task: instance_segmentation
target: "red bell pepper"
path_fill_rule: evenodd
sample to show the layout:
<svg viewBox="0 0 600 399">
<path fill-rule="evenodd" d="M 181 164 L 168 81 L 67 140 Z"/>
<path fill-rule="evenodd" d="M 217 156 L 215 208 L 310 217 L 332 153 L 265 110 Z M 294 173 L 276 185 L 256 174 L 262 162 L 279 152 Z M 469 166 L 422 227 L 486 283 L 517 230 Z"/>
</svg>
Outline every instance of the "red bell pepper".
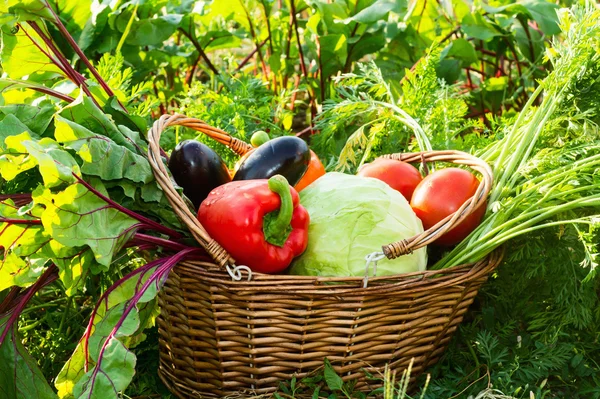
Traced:
<svg viewBox="0 0 600 399">
<path fill-rule="evenodd" d="M 297 191 L 291 187 L 283 176 L 277 175 L 269 179 L 238 181 L 227 183 L 213 190 L 202 203 L 198 212 L 198 219 L 207 231 L 236 261 L 237 265 L 246 265 L 254 271 L 264 273 L 278 273 L 288 267 L 292 260 L 307 248 L 309 216 L 305 208 L 299 204 L 299 197 Z"/>
</svg>

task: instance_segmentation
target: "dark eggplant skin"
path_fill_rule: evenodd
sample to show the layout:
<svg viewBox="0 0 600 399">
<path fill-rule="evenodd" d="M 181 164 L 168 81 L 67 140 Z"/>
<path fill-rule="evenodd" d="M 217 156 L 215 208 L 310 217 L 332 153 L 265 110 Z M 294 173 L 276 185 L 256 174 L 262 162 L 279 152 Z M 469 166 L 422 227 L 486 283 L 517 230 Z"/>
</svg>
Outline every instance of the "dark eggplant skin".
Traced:
<svg viewBox="0 0 600 399">
<path fill-rule="evenodd" d="M 177 184 L 183 188 L 183 192 L 192 202 L 196 210 L 199 209 L 201 203 L 213 189 L 219 186 L 231 181 L 227 167 L 219 155 L 213 150 L 204 144 L 194 140 L 186 140 L 179 143 L 172 152 L 168 164 L 168 166 Z"/>
<path fill-rule="evenodd" d="M 261 145 L 252 152 L 239 166 L 233 178 L 234 181 L 239 180 L 266 179 L 278 174 L 282 175 L 287 179 L 289 184 L 293 186 L 300 180 L 307 170 L 311 156 L 309 148 L 305 141 L 295 136 L 283 136 L 271 140 Z"/>
</svg>

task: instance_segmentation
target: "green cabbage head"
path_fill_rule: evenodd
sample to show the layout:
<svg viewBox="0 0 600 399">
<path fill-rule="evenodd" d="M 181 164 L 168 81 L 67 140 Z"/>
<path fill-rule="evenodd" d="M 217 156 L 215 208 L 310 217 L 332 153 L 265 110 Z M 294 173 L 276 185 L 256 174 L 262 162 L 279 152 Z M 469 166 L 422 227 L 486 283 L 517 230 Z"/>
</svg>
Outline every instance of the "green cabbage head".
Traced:
<svg viewBox="0 0 600 399">
<path fill-rule="evenodd" d="M 306 251 L 291 264 L 290 273 L 297 275 L 335 276 L 365 276 L 365 256 L 373 252 L 380 251 L 383 245 L 411 237 L 423 232 L 422 224 L 403 195 L 380 180 L 334 172 L 326 174 L 314 182 L 300 193 L 301 204 L 306 208 L 310 216 L 310 223 L 308 235 L 308 245 Z M 379 261 L 377 267 L 377 276 L 390 275 L 425 270 L 427 261 L 426 248 L 421 248 L 408 255 L 401 256 L 392 260 L 385 258 Z"/>
</svg>

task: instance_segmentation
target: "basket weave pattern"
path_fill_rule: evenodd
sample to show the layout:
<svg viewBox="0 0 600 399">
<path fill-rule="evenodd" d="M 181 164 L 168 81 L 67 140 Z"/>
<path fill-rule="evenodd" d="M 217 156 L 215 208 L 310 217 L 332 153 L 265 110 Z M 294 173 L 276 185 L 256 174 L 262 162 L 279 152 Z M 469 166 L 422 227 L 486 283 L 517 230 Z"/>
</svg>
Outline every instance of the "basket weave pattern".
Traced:
<svg viewBox="0 0 600 399">
<path fill-rule="evenodd" d="M 359 379 L 356 388 L 369 391 L 379 386 L 381 381 L 367 381 L 363 368 L 378 377 L 387 362 L 395 370 L 405 369 L 414 356 L 413 377 L 437 361 L 478 290 L 499 261 L 499 254 L 490 258 L 476 264 L 435 271 L 372 279 L 368 288 L 362 289 L 362 278 L 346 279 L 334 287 L 324 284 L 328 279 L 259 275 L 251 282 L 231 282 L 228 274 L 214 269 L 214 265 L 206 262 L 183 262 L 174 269 L 160 295 L 161 315 L 159 319 L 160 349 L 160 375 L 167 385 L 182 398 L 205 397 L 218 397 L 241 392 L 256 394 L 272 392 L 294 373 L 300 379 L 321 366 L 326 356 L 345 380 Z"/>
<path fill-rule="evenodd" d="M 176 115 L 160 117 L 149 134 L 149 157 L 157 179 L 175 210 L 207 253 L 206 259 L 183 261 L 174 268 L 159 296 L 161 314 L 158 319 L 160 355 L 159 375 L 172 392 L 181 398 L 216 397 L 263 394 L 275 391 L 281 381 L 289 380 L 293 374 L 300 379 L 320 368 L 326 356 L 344 380 L 358 380 L 357 389 L 368 391 L 381 386 L 381 379 L 368 380 L 364 370 L 379 378 L 386 364 L 400 372 L 414 359 L 412 373 L 413 379 L 438 360 L 479 289 L 502 259 L 498 251 L 478 263 L 457 266 L 446 269 L 370 278 L 365 289 L 362 277 L 323 277 L 253 274 L 251 281 L 233 281 L 223 267 L 235 262 L 206 232 L 174 189 L 160 156 L 159 137 L 167 126 L 182 125 L 196 129 L 229 146 L 226 134 L 195 119 Z M 486 164 L 467 154 L 454 151 L 439 151 L 430 153 L 396 154 L 388 156 L 409 161 L 441 161 L 467 165 L 481 174 L 481 184 L 476 194 L 455 213 L 422 234 L 397 243 L 384 244 L 381 248 L 388 258 L 394 258 L 428 244 L 460 222 L 485 200 L 491 186 L 491 172 Z M 237 143 L 235 149 L 243 154 L 242 145 Z"/>
</svg>

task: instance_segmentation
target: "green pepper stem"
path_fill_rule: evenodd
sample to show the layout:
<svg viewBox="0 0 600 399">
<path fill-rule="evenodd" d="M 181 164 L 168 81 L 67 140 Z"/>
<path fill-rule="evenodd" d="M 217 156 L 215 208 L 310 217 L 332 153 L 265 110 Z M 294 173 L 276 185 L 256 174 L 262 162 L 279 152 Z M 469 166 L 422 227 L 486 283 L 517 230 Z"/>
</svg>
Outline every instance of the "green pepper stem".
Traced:
<svg viewBox="0 0 600 399">
<path fill-rule="evenodd" d="M 287 239 L 292 229 L 290 225 L 293 214 L 293 202 L 289 184 L 285 177 L 279 175 L 275 175 L 268 180 L 269 189 L 280 196 L 281 203 L 279 211 L 274 211 L 266 215 L 263 222 L 263 229 L 266 241 L 274 245 L 282 247 Z"/>
</svg>

